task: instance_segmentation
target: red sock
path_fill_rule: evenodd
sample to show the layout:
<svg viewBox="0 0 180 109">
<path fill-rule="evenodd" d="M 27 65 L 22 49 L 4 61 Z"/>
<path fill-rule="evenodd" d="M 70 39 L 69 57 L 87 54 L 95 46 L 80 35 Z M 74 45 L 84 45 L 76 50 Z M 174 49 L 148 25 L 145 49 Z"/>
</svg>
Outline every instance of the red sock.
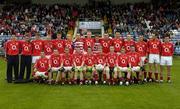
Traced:
<svg viewBox="0 0 180 109">
<path fill-rule="evenodd" d="M 147 78 L 147 73 L 148 72 L 144 71 L 144 78 Z"/>
<path fill-rule="evenodd" d="M 160 80 L 163 80 L 163 77 L 161 75 Z"/>
<path fill-rule="evenodd" d="M 113 78 L 113 82 L 117 83 L 117 78 Z"/>
<path fill-rule="evenodd" d="M 106 80 L 106 74 L 103 74 L 103 78 L 105 82 Z"/>
<path fill-rule="evenodd" d="M 121 78 L 119 78 L 120 81 L 124 81 L 123 80 L 122 76 Z"/>
<path fill-rule="evenodd" d="M 172 78 L 168 77 L 167 76 L 167 80 L 170 80 Z"/>
<path fill-rule="evenodd" d="M 158 80 L 158 73 L 155 73 L 155 80 Z"/>
<path fill-rule="evenodd" d="M 94 80 L 97 81 L 98 81 L 98 74 L 96 72 L 94 75 Z"/>
<path fill-rule="evenodd" d="M 148 72 L 148 75 L 151 80 L 152 78 L 152 72 Z"/>
</svg>

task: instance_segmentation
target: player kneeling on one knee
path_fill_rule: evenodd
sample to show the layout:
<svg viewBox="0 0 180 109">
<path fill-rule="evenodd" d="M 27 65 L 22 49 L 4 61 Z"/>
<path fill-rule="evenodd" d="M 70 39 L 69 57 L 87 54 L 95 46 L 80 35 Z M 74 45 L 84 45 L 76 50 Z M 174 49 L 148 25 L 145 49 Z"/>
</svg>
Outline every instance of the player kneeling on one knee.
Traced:
<svg viewBox="0 0 180 109">
<path fill-rule="evenodd" d="M 51 84 L 52 80 L 53 80 L 52 75 L 53 72 L 57 72 L 56 80 L 55 83 L 57 84 L 59 82 L 60 78 L 60 73 L 62 70 L 62 68 L 63 62 L 60 55 L 59 54 L 58 50 L 54 49 L 54 51 L 52 55 L 51 55 L 49 60 L 50 62 L 50 66 L 51 68 L 49 74 L 49 84 Z"/>
<path fill-rule="evenodd" d="M 40 59 L 39 59 L 35 62 L 34 69 L 34 75 L 33 76 L 35 80 L 39 81 L 43 80 L 43 81 L 47 79 L 48 77 L 48 73 L 50 69 L 49 61 L 45 56 L 44 52 L 41 52 L 41 56 Z"/>
<path fill-rule="evenodd" d="M 122 75 L 122 73 L 127 73 L 125 79 L 126 77 L 126 82 L 129 82 L 130 78 L 130 71 L 128 67 L 128 57 L 126 53 L 125 55 L 125 49 L 123 48 L 121 48 L 121 53 L 118 57 L 117 62 L 117 66 L 116 64 L 117 68 L 116 66 L 114 73 L 115 71 L 114 75 L 114 79 L 115 78 L 119 77 L 119 85 L 122 85 L 124 81 L 124 79 Z"/>
<path fill-rule="evenodd" d="M 110 51 L 107 55 L 107 57 L 106 61 L 107 59 L 107 64 L 105 68 L 105 72 L 107 81 L 109 85 L 110 85 L 112 81 L 114 85 L 117 81 L 117 78 L 113 78 L 114 70 L 115 66 L 116 68 L 117 59 L 117 55 L 114 51 L 114 46 L 112 46 L 110 47 Z M 105 80 L 104 82 L 106 82 Z"/>
<path fill-rule="evenodd" d="M 94 66 L 95 64 L 95 56 L 92 52 L 91 48 L 89 46 L 88 49 L 87 53 L 84 57 L 85 63 L 84 61 L 85 65 L 85 70 L 84 68 L 85 72 L 85 76 L 84 74 L 85 78 L 85 82 L 87 85 L 87 83 L 91 84 L 92 83 L 92 79 L 97 85 L 98 79 L 98 75 L 96 71 Z"/>
<path fill-rule="evenodd" d="M 128 54 L 127 52 L 128 58 L 129 68 L 131 69 L 131 73 L 132 79 L 134 79 L 138 81 L 138 82 L 141 81 L 142 81 L 142 77 L 140 65 L 140 57 L 139 52 L 138 54 L 135 50 L 135 47 L 133 46 L 131 46 L 131 50 Z"/>
</svg>

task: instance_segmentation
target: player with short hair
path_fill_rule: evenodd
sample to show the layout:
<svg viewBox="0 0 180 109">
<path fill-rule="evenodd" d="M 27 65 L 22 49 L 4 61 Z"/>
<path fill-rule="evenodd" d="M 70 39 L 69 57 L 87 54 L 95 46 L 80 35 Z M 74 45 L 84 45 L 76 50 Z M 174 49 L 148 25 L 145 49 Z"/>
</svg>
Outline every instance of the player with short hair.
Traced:
<svg viewBox="0 0 180 109">
<path fill-rule="evenodd" d="M 131 74 L 132 80 L 135 82 L 139 82 L 137 83 L 142 82 L 142 75 L 140 63 L 140 54 L 139 53 L 135 51 L 135 47 L 133 46 L 131 46 L 130 49 L 131 51 L 127 53 L 128 57 L 128 60 L 129 66 L 131 70 Z M 126 81 L 126 85 L 129 85 L 129 81 Z"/>
<path fill-rule="evenodd" d="M 117 60 L 117 56 L 118 56 L 114 51 L 114 46 L 110 46 L 110 51 L 107 55 L 106 60 L 107 63 L 106 64 L 105 71 L 108 84 L 110 85 L 112 81 L 113 77 L 114 69 L 116 66 Z M 116 80 L 113 80 L 113 83 L 116 83 L 117 82 L 117 78 Z M 103 82 L 106 83 L 106 81 Z"/>
<path fill-rule="evenodd" d="M 33 77 L 35 81 L 41 82 L 45 82 L 46 79 L 48 79 L 48 74 L 50 67 L 49 61 L 48 58 L 45 57 L 45 53 L 43 52 L 41 52 L 40 58 L 36 60 L 34 67 L 34 72 Z"/>
<path fill-rule="evenodd" d="M 111 39 L 110 39 L 108 34 L 106 33 L 105 33 L 103 38 L 101 39 L 100 40 L 101 45 L 103 50 L 103 53 L 109 53 L 110 49 L 110 47 L 112 44 L 112 43 Z"/>
<path fill-rule="evenodd" d="M 51 55 L 53 52 L 54 45 L 53 44 L 50 37 L 47 37 L 46 40 L 43 41 L 43 47 L 45 55 L 45 56 L 49 59 Z"/>
<path fill-rule="evenodd" d="M 72 39 L 72 35 L 71 34 L 67 34 L 67 38 L 64 42 L 66 48 L 67 46 L 69 49 L 69 53 L 72 54 L 73 54 L 74 49 Z"/>
<path fill-rule="evenodd" d="M 126 39 L 124 41 L 123 45 L 127 54 L 129 52 L 131 51 L 130 47 L 133 46 L 135 46 L 135 41 L 133 40 L 131 35 L 129 34 L 128 34 Z"/>
<path fill-rule="evenodd" d="M 63 70 L 62 75 L 61 82 L 62 80 L 62 85 L 64 85 L 65 79 L 65 73 L 68 77 L 69 75 L 69 81 L 68 79 L 69 84 L 72 84 L 74 82 L 73 79 L 74 73 L 72 72 L 73 64 L 73 55 L 68 52 L 70 52 L 68 47 L 65 47 L 65 52 L 66 53 L 62 54 L 63 67 L 64 71 Z"/>
<path fill-rule="evenodd" d="M 101 82 L 102 80 L 102 74 L 103 76 L 103 80 L 106 80 L 106 75 L 104 71 L 104 69 L 106 65 L 106 55 L 107 54 L 103 53 L 102 46 L 98 46 L 100 47 L 97 49 L 99 49 L 99 53 L 97 53 L 95 54 L 96 60 L 95 69 L 97 73 L 98 71 L 98 78 L 99 78 L 98 82 Z"/>
<path fill-rule="evenodd" d="M 51 68 L 49 74 L 49 84 L 53 83 L 52 82 L 52 74 L 53 72 L 57 72 L 56 80 L 55 83 L 58 84 L 60 77 L 61 69 L 62 71 L 63 62 L 59 53 L 57 49 L 54 49 L 53 53 L 50 57 L 49 59 Z"/>
<path fill-rule="evenodd" d="M 88 84 L 86 83 L 91 84 L 92 83 L 92 79 L 95 83 L 96 84 L 98 84 L 98 75 L 94 67 L 95 63 L 96 63 L 95 56 L 92 52 L 92 51 L 91 47 L 88 47 L 87 54 L 85 54 L 84 59 L 85 68 L 84 66 L 85 70 L 84 68 L 85 72 L 85 76 L 84 74 L 85 78 L 85 83 Z"/>
<path fill-rule="evenodd" d="M 148 56 L 147 52 L 147 48 L 148 50 L 147 44 L 144 40 L 144 36 L 143 35 L 139 35 L 139 36 L 138 40 L 135 44 L 136 53 L 137 51 L 140 55 L 140 59 L 141 57 L 140 63 L 142 67 L 141 70 L 142 68 L 142 72 L 144 75 L 144 80 L 146 83 L 147 79 L 147 73 L 145 67 L 145 63 L 147 60 L 147 54 Z"/>
<path fill-rule="evenodd" d="M 80 78 L 80 85 L 82 85 L 84 80 L 84 76 L 83 72 L 84 68 L 84 53 L 83 55 L 80 51 L 80 48 L 77 48 L 75 53 L 73 55 L 73 65 L 75 69 L 74 78 L 74 82 L 77 83 L 78 75 Z"/>
<path fill-rule="evenodd" d="M 158 79 L 158 66 L 160 62 L 160 55 L 161 43 L 160 41 L 155 34 L 152 34 L 152 39 L 149 40 L 147 44 L 148 44 L 149 59 L 149 75 L 148 73 L 149 77 L 149 82 L 153 81 L 152 80 L 152 67 L 154 64 L 154 70 L 155 80 L 156 82 L 160 81 Z"/>
<path fill-rule="evenodd" d="M 112 40 L 112 44 L 114 47 L 114 49 L 116 53 L 120 52 L 123 45 L 123 41 L 122 37 L 121 37 L 119 32 L 117 32 L 116 31 L 115 36 Z"/>
<path fill-rule="evenodd" d="M 91 31 L 89 31 L 87 32 L 87 36 L 88 37 L 84 38 L 84 49 L 87 53 L 88 48 L 90 47 L 92 50 L 94 46 L 94 40 L 95 39 L 91 38 L 92 34 Z"/>
<path fill-rule="evenodd" d="M 32 50 L 33 48 L 32 53 L 32 57 L 33 55 L 32 59 L 32 63 L 35 63 L 38 58 L 39 60 L 41 53 L 41 52 L 43 49 L 43 40 L 40 39 L 40 37 L 39 33 L 36 33 L 35 38 L 35 39 L 31 41 L 32 45 Z"/>
<path fill-rule="evenodd" d="M 57 33 L 57 38 L 52 40 L 52 41 L 54 48 L 58 50 L 59 54 L 63 54 L 64 53 L 65 43 L 65 42 L 62 38 L 62 37 L 61 33 Z"/>
<path fill-rule="evenodd" d="M 173 43 L 170 42 L 170 38 L 169 35 L 167 35 L 164 37 L 164 41 L 161 45 L 161 54 L 160 69 L 160 82 L 163 82 L 163 68 L 166 67 L 167 69 L 167 82 L 171 83 L 171 69 L 173 57 L 172 57 L 174 52 L 174 48 Z"/>
<path fill-rule="evenodd" d="M 131 76 L 130 72 L 131 73 L 129 68 L 128 67 L 128 63 L 129 65 L 128 60 L 128 56 L 125 52 L 125 48 L 123 46 L 121 49 L 121 53 L 118 57 L 117 61 L 117 65 L 115 66 L 117 66 L 114 70 L 114 77 L 116 80 L 118 76 L 119 78 L 119 85 L 123 85 L 124 79 L 122 73 L 127 73 L 126 76 L 126 81 L 129 81 L 130 79 L 130 74 Z"/>
</svg>

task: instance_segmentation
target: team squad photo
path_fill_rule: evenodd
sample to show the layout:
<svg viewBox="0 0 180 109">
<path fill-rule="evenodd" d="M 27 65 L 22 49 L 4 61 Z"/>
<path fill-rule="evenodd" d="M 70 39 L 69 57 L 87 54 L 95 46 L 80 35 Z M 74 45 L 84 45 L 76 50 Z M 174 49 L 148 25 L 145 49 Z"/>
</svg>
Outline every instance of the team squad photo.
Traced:
<svg viewBox="0 0 180 109">
<path fill-rule="evenodd" d="M 0 107 L 6 109 L 120 109 L 180 109 L 180 45 L 180 0 L 0 0 Z"/>
</svg>

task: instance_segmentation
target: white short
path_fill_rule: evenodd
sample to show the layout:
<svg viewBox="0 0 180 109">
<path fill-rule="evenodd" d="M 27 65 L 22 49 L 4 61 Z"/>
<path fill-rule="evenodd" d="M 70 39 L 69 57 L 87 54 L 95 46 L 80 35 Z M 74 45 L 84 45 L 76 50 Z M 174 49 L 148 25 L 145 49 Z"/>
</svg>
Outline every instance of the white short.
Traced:
<svg viewBox="0 0 180 109">
<path fill-rule="evenodd" d="M 138 66 L 134 67 L 132 67 L 131 70 L 135 72 L 139 72 L 140 71 L 140 67 Z"/>
<path fill-rule="evenodd" d="M 52 67 L 51 70 L 54 71 L 58 71 L 61 67 Z"/>
<path fill-rule="evenodd" d="M 95 66 L 96 70 L 103 70 L 104 69 L 104 65 L 100 64 L 99 64 Z"/>
<path fill-rule="evenodd" d="M 127 72 L 128 71 L 128 67 L 119 67 L 120 71 L 123 72 Z"/>
<path fill-rule="evenodd" d="M 118 67 L 120 66 L 114 68 L 115 73 L 116 72 L 120 71 L 121 72 L 127 72 L 128 70 L 128 68 L 126 67 Z"/>
<path fill-rule="evenodd" d="M 39 56 L 33 56 L 32 59 L 32 63 L 35 63 L 36 61 L 37 60 L 41 57 Z"/>
<path fill-rule="evenodd" d="M 37 73 L 36 71 L 34 76 L 36 77 L 40 77 L 39 76 L 47 78 L 48 76 L 44 74 L 47 72 L 41 72 L 37 71 Z"/>
<path fill-rule="evenodd" d="M 139 59 L 141 59 L 140 64 L 142 67 L 145 63 L 144 62 L 146 58 L 146 56 L 144 56 Z"/>
<path fill-rule="evenodd" d="M 50 57 L 50 55 L 46 55 L 45 57 L 49 59 Z"/>
<path fill-rule="evenodd" d="M 65 71 L 71 71 L 72 67 L 71 66 L 68 66 L 64 67 Z"/>
<path fill-rule="evenodd" d="M 149 54 L 149 63 L 153 64 L 154 63 L 159 64 L 160 62 L 160 55 L 158 54 Z"/>
<path fill-rule="evenodd" d="M 172 56 L 161 56 L 160 66 L 161 65 L 163 65 L 172 66 L 172 62 L 173 60 Z"/>
</svg>

